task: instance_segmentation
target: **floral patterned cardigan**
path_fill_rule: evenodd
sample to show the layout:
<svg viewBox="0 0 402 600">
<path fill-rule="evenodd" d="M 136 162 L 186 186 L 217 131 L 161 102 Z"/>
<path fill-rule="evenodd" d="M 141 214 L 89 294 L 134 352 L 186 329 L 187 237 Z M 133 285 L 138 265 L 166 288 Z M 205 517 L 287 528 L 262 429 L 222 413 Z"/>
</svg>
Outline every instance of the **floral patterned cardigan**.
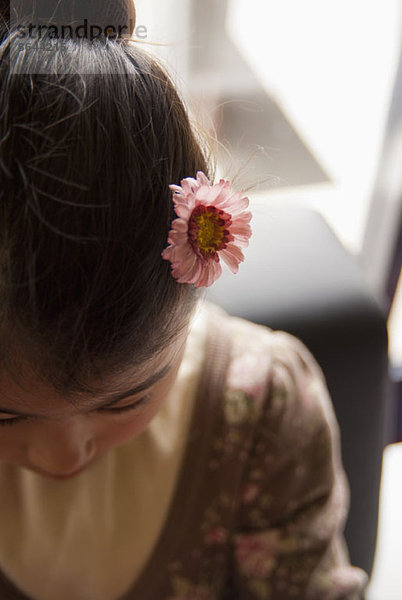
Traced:
<svg viewBox="0 0 402 600">
<path fill-rule="evenodd" d="M 348 482 L 341 461 L 339 429 L 322 370 L 304 344 L 289 333 L 273 330 L 227 314 L 214 304 L 208 303 L 208 334 L 201 381 L 194 410 L 185 453 L 172 503 L 154 551 L 133 586 L 119 600 L 361 600 L 369 578 L 363 570 L 351 565 L 343 534 L 350 499 Z M 0 600 L 28 600 L 0 571 Z"/>
</svg>

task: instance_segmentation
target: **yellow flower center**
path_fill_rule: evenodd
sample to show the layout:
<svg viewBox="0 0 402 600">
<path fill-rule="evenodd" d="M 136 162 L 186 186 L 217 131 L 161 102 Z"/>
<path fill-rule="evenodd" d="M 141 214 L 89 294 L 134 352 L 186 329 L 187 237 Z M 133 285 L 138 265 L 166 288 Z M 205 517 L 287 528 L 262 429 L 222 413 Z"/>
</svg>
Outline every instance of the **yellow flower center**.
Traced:
<svg viewBox="0 0 402 600">
<path fill-rule="evenodd" d="M 189 239 L 195 249 L 196 249 L 206 258 L 211 258 L 217 252 L 226 247 L 228 241 L 229 231 L 229 227 L 231 223 L 231 216 L 213 206 L 199 205 L 194 209 L 189 221 Z"/>
</svg>

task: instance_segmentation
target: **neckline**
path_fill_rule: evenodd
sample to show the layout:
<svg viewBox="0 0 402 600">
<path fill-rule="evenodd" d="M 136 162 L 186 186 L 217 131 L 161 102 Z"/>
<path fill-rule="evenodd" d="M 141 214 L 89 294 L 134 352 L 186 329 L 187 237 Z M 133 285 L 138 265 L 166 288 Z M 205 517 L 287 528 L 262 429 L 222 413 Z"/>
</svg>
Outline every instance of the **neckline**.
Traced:
<svg viewBox="0 0 402 600">
<path fill-rule="evenodd" d="M 222 317 L 227 314 L 219 307 L 208 301 L 206 324 L 207 330 L 203 363 L 201 369 L 202 374 L 193 408 L 185 451 L 174 491 L 161 532 L 149 557 L 132 586 L 116 600 L 132 600 L 139 597 L 144 600 L 151 600 L 157 596 L 160 585 L 160 578 L 165 576 L 165 571 L 160 569 L 160 565 L 166 563 L 162 559 L 167 555 L 174 555 L 182 543 L 191 527 L 193 516 L 197 514 L 198 501 L 202 495 L 200 488 L 206 468 L 205 455 L 209 447 L 215 421 L 212 417 L 216 406 L 216 402 L 224 384 L 229 356 L 228 347 L 228 339 Z M 2 600 L 33 600 L 7 577 L 0 568 L 0 589 Z M 188 483 L 195 472 L 199 476 L 189 488 Z M 216 328 L 219 323 L 219 332 Z"/>
</svg>

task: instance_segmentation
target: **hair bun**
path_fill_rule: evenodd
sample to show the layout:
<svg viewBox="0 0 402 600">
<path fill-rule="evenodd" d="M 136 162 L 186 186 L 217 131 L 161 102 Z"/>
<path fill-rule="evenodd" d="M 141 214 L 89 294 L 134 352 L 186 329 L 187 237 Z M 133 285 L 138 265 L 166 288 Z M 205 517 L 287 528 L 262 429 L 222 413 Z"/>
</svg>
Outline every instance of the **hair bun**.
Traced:
<svg viewBox="0 0 402 600">
<path fill-rule="evenodd" d="M 55 26 L 59 28 L 64 25 L 72 28 L 72 37 L 98 37 L 107 35 L 111 37 L 131 37 L 135 29 L 136 17 L 135 5 L 133 0 L 56 0 L 14 0 L 11 5 L 12 11 L 11 18 L 21 23 L 26 19 L 34 26 L 40 25 Z M 85 19 L 88 23 L 85 28 Z"/>
</svg>

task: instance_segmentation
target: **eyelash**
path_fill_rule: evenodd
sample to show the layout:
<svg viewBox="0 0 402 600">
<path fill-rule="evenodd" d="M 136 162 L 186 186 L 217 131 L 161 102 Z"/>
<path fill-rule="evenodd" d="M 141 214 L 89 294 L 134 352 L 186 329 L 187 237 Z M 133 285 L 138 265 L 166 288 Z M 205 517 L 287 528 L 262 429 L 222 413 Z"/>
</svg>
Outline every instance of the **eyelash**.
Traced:
<svg viewBox="0 0 402 600">
<path fill-rule="evenodd" d="M 104 408 L 94 412 L 103 413 L 107 413 L 111 414 L 116 413 L 121 413 L 135 409 L 147 403 L 150 398 L 150 395 L 145 395 L 134 403 L 129 405 L 124 406 L 111 409 Z M 0 427 L 6 426 L 10 426 L 15 424 L 29 421 L 32 417 L 18 417 L 10 419 L 0 419 Z"/>
</svg>

